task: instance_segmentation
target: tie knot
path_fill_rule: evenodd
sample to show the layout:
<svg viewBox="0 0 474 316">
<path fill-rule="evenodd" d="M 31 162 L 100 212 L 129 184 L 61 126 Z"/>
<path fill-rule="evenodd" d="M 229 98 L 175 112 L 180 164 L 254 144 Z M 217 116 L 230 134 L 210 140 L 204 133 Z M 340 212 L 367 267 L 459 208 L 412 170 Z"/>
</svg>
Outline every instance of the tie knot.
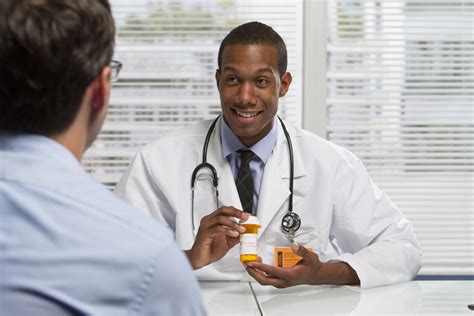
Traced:
<svg viewBox="0 0 474 316">
<path fill-rule="evenodd" d="M 255 156 L 255 154 L 250 150 L 245 150 L 243 149 L 238 151 L 240 155 L 241 163 L 242 164 L 248 164 Z"/>
</svg>

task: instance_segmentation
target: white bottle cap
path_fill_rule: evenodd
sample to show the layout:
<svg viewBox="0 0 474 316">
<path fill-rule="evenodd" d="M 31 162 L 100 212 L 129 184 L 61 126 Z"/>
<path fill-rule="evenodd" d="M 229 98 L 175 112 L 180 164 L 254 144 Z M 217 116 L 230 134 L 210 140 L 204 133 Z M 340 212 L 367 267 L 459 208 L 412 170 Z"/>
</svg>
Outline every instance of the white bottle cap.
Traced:
<svg viewBox="0 0 474 316">
<path fill-rule="evenodd" d="M 246 220 L 242 220 L 241 219 L 240 224 L 245 224 L 256 225 L 260 226 L 258 219 L 256 216 L 248 216 L 250 217 Z"/>
</svg>

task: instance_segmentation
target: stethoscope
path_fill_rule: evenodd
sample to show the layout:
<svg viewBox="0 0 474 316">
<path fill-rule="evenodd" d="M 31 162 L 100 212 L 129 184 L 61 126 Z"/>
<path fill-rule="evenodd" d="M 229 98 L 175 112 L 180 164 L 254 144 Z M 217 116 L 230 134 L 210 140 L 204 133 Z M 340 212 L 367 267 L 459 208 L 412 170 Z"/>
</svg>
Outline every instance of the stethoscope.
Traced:
<svg viewBox="0 0 474 316">
<path fill-rule="evenodd" d="M 282 231 L 287 233 L 290 241 L 293 241 L 294 233 L 301 227 L 301 220 L 298 214 L 293 212 L 293 192 L 294 170 L 294 163 L 293 150 L 290 136 L 282 119 L 278 116 L 280 122 L 284 132 L 288 144 L 290 163 L 290 174 L 289 189 L 290 191 L 288 213 L 282 218 L 281 227 Z M 212 123 L 207 133 L 203 147 L 202 163 L 196 166 L 191 177 L 191 191 L 192 193 L 191 210 L 192 225 L 194 237 L 196 236 L 194 217 L 194 194 L 195 182 L 198 172 L 202 169 L 207 169 L 211 171 L 213 184 L 216 200 L 216 210 L 218 207 L 218 178 L 216 169 L 211 164 L 207 162 L 207 152 L 211 136 L 211 135 L 220 116 L 220 114 Z"/>
</svg>

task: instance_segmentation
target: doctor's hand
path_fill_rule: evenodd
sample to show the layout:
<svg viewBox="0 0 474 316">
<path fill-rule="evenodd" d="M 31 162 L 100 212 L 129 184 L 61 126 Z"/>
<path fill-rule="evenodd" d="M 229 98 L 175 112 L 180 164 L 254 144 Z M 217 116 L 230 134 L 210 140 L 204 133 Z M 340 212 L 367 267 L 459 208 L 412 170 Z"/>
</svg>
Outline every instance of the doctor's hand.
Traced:
<svg viewBox="0 0 474 316">
<path fill-rule="evenodd" d="M 240 233 L 245 231 L 245 228 L 239 225 L 232 217 L 242 220 L 248 219 L 249 213 L 243 212 L 233 207 L 221 207 L 201 219 L 200 225 L 192 248 L 185 252 L 194 270 L 201 268 L 220 259 L 233 247 L 240 241 Z"/>
<path fill-rule="evenodd" d="M 325 263 L 321 262 L 318 255 L 297 244 L 292 244 L 292 251 L 303 258 L 295 265 L 291 267 L 285 268 L 264 264 L 260 262 L 249 262 L 245 264 L 246 270 L 256 281 L 262 285 L 271 285 L 280 288 L 284 288 L 304 284 L 316 285 L 325 284 L 350 285 L 360 284 L 359 278 L 354 270 L 346 262 Z"/>
</svg>

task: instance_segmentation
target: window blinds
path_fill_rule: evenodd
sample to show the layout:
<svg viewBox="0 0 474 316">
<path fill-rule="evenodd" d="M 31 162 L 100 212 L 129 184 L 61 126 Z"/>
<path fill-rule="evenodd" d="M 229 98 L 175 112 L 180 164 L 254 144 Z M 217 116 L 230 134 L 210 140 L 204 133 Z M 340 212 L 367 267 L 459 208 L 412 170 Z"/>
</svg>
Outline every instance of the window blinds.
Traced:
<svg viewBox="0 0 474 316">
<path fill-rule="evenodd" d="M 403 0 L 365 1 L 328 1 L 327 137 L 331 140 L 350 149 L 363 160 L 374 180 L 394 201 L 412 222 L 424 253 L 421 274 L 474 275 L 473 165 L 474 151 L 474 35 L 474 2 L 454 0 L 422 1 Z"/>
<path fill-rule="evenodd" d="M 217 54 L 221 40 L 232 28 L 243 23 L 256 20 L 272 26 L 283 38 L 287 45 L 289 57 L 288 69 L 293 75 L 293 83 L 288 94 L 280 100 L 280 115 L 291 122 L 301 126 L 301 70 L 303 10 L 301 1 L 273 1 L 255 0 L 240 1 L 236 0 L 196 1 L 145 1 L 111 0 L 112 8 L 117 27 L 117 33 L 115 58 L 124 64 L 118 82 L 114 83 L 111 94 L 109 112 L 101 133 L 91 149 L 86 154 L 83 161 L 84 168 L 95 178 L 110 187 L 114 186 L 137 151 L 150 141 L 172 129 L 201 120 L 214 117 L 220 112 L 220 104 L 214 76 L 217 65 Z"/>
</svg>

